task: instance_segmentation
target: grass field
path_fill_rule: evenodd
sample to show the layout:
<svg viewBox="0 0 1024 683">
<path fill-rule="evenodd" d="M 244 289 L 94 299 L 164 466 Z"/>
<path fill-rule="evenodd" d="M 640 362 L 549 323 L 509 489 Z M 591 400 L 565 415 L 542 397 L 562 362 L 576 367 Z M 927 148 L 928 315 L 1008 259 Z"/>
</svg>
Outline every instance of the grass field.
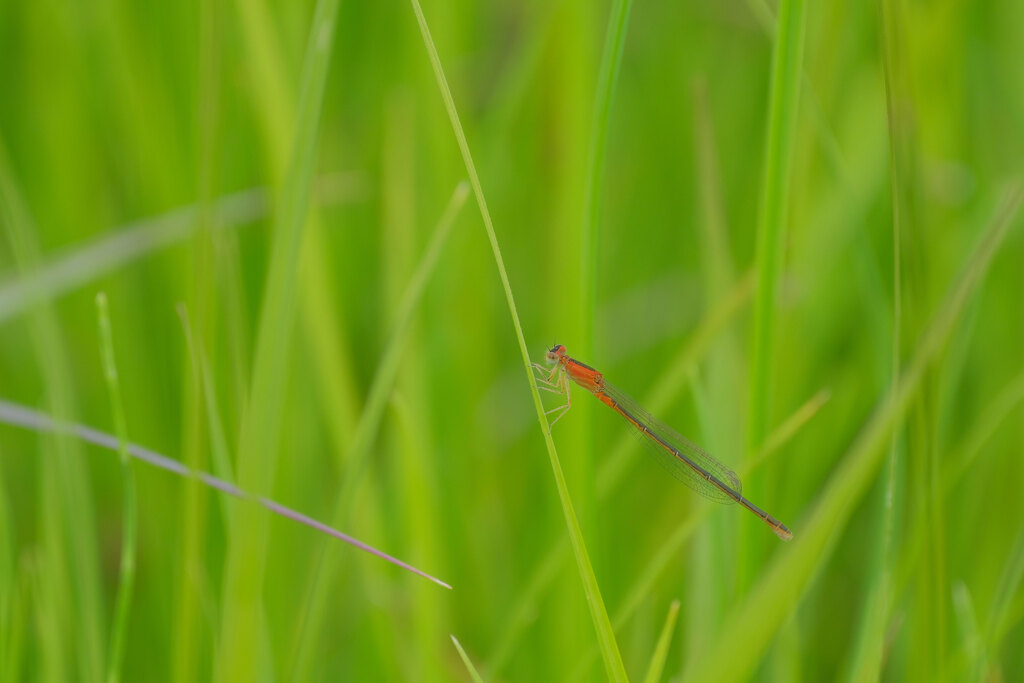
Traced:
<svg viewBox="0 0 1024 683">
<path fill-rule="evenodd" d="M 1024 184 L 1024 3 L 786 0 L 439 2 L 435 0 L 132 3 L 0 2 L 0 681 L 739 681 L 1024 680 Z M 707 502 L 657 467 L 622 419 L 581 390 L 551 433 L 544 412 L 558 405 L 528 370 L 557 341 L 743 477 L 743 493 L 793 530 L 788 544 L 742 507 Z M 431 575 L 450 589 L 310 526 L 312 518 Z"/>
</svg>

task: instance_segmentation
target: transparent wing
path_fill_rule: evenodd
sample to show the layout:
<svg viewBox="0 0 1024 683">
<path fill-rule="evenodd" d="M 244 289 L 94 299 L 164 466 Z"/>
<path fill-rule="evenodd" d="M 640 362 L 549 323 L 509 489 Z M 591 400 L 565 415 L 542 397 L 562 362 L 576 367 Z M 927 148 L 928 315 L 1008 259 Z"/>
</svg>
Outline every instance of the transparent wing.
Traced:
<svg viewBox="0 0 1024 683">
<path fill-rule="evenodd" d="M 741 494 L 741 483 L 735 473 L 722 463 L 670 428 L 657 420 L 625 392 L 605 382 L 603 388 L 604 393 L 619 405 L 620 409 L 633 418 L 649 432 L 645 433 L 638 429 L 633 430 L 647 449 L 663 467 L 677 479 L 704 497 L 722 503 L 733 503 Z M 708 473 L 733 492 L 735 497 L 709 481 L 700 469 Z M 668 446 L 674 453 L 665 448 L 663 444 Z"/>
</svg>

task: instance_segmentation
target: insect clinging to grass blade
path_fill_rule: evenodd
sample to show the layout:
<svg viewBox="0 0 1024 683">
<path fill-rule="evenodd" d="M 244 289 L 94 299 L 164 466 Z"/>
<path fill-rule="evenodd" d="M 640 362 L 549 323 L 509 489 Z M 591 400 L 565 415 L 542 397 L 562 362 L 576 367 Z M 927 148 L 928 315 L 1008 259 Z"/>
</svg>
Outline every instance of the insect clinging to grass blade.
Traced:
<svg viewBox="0 0 1024 683">
<path fill-rule="evenodd" d="M 533 363 L 534 369 L 538 371 L 538 388 L 565 396 L 566 403 L 548 411 L 548 414 L 557 413 L 550 424 L 551 428 L 571 408 L 570 380 L 588 391 L 620 415 L 639 432 L 643 442 L 666 468 L 678 479 L 706 498 L 723 503 L 737 503 L 756 515 L 772 528 L 778 537 L 785 541 L 792 540 L 792 533 L 783 523 L 755 505 L 741 494 L 741 484 L 736 474 L 719 461 L 665 425 L 659 422 L 624 392 L 607 382 L 602 373 L 568 355 L 565 346 L 557 344 L 546 353 L 546 360 L 552 367 L 550 371 L 539 363 Z"/>
</svg>

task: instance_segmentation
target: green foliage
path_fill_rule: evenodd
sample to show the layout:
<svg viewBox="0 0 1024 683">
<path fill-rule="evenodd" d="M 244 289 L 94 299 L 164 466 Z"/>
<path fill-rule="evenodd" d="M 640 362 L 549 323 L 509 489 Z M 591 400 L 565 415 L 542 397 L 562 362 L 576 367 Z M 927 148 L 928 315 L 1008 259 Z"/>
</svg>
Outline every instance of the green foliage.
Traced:
<svg viewBox="0 0 1024 683">
<path fill-rule="evenodd" d="M 476 683 L 483 683 L 480 675 L 471 661 L 461 644 L 455 636 L 451 634 L 451 639 L 473 682 Z"/>
<path fill-rule="evenodd" d="M 100 348 L 104 375 L 110 397 L 111 410 L 118 441 L 118 449 L 123 479 L 123 511 L 124 525 L 118 582 L 118 590 L 107 667 L 106 683 L 117 683 L 121 678 L 121 670 L 124 654 L 124 644 L 128 626 L 135 575 L 137 532 L 137 511 L 135 477 L 128 450 L 128 435 L 117 370 L 109 313 L 109 305 L 105 292 L 100 292 L 96 298 Z"/>
<path fill-rule="evenodd" d="M 671 604 L 648 669 L 644 679 L 644 683 L 656 683 L 660 681 L 671 642 L 680 606 L 679 600 L 675 600 Z"/>
<path fill-rule="evenodd" d="M 0 19 L 0 398 L 120 435 L 336 527 L 451 584 L 451 591 L 252 505 L 135 462 L 136 504 L 129 504 L 117 455 L 62 433 L 39 435 L 0 425 L 0 679 L 95 682 L 114 671 L 124 680 L 772 680 L 1024 679 L 1024 480 L 1022 234 L 1011 183 L 1024 171 L 1024 82 L 1019 51 L 1020 3 L 605 2 L 257 2 L 132 4 L 3 3 Z M 563 343 L 666 422 L 739 472 L 751 499 L 794 530 L 785 546 L 750 513 L 705 502 L 652 464 L 618 417 L 581 391 L 549 437 L 542 411 L 554 406 L 525 373 L 553 342 Z M 106 291 L 113 345 L 97 340 L 95 295 Z M 115 347 L 120 397 L 110 400 L 103 364 Z M 121 568 L 135 510 L 134 584 Z"/>
</svg>

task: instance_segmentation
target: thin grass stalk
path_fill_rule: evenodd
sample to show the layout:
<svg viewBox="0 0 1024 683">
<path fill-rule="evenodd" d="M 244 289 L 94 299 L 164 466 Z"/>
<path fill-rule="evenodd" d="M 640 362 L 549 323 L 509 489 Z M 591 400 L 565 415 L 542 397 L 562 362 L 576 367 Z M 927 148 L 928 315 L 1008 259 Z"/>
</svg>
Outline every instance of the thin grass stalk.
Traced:
<svg viewBox="0 0 1024 683">
<path fill-rule="evenodd" d="M 437 448 L 437 442 L 430 428 L 429 419 L 414 407 L 430 405 L 418 382 L 405 378 L 402 384 L 412 384 L 409 392 L 415 392 L 413 401 L 396 390 L 391 403 L 400 446 L 399 459 L 402 472 L 398 492 L 403 502 L 404 547 L 412 558 L 429 566 L 441 568 L 446 567 L 441 550 L 450 531 L 439 519 L 442 497 L 437 481 L 438 475 L 436 464 L 431 455 Z M 443 625 L 450 622 L 451 601 L 447 600 L 447 595 L 426 584 L 411 586 L 413 643 L 409 648 L 413 666 L 420 669 L 439 669 L 443 666 L 442 653 L 433 646 L 442 636 Z"/>
<path fill-rule="evenodd" d="M 507 273 L 479 179 L 440 60 L 420 4 L 417 0 L 411 0 L 436 79 L 475 194 L 507 301 L 539 422 L 544 436 L 555 481 L 588 604 L 597 634 L 608 678 L 616 682 L 628 680 L 619 650 L 589 558 L 550 431 L 531 365 L 531 360 L 523 333 Z"/>
<path fill-rule="evenodd" d="M 223 269 L 215 255 L 237 255 L 237 250 L 225 247 L 234 234 L 219 229 L 215 210 L 215 178 L 221 151 L 219 131 L 220 89 L 218 30 L 219 2 L 202 3 L 199 19 L 199 90 L 201 97 L 198 114 L 200 142 L 198 184 L 198 229 L 192 243 L 196 264 L 193 272 L 191 297 L 196 311 L 199 335 L 206 338 L 217 316 L 218 298 L 209 294 L 221 290 L 215 283 L 224 282 L 228 291 L 234 294 L 232 304 L 237 304 L 242 287 L 236 262 Z M 200 582 L 198 578 L 203 566 L 203 549 L 206 533 L 206 493 L 198 482 L 192 481 L 182 487 L 180 548 L 178 554 L 179 568 L 176 579 L 172 676 L 175 683 L 186 683 L 197 678 L 199 642 L 203 632 L 198 622 Z M 185 378 L 182 403 L 183 419 L 182 450 L 184 463 L 193 470 L 203 469 L 204 433 L 198 363 L 193 363 Z M 237 343 L 243 336 L 236 327 L 228 333 L 236 345 L 229 356 L 248 367 L 248 354 L 237 347 Z M 228 304 L 228 319 L 237 318 L 229 312 L 237 307 Z"/>
<path fill-rule="evenodd" d="M 40 657 L 42 675 L 50 680 L 67 680 L 68 672 L 73 670 L 77 679 L 88 683 L 102 680 L 104 668 L 102 637 L 104 618 L 92 498 L 86 469 L 78 444 L 72 439 L 58 437 L 45 441 L 44 451 L 50 451 L 40 466 L 39 480 L 42 521 L 39 583 L 35 587 L 43 613 L 39 616 L 48 637 L 41 638 Z M 45 401 L 51 413 L 65 418 L 75 413 L 75 396 L 70 358 L 56 313 L 42 287 L 34 286 L 25 291 L 31 316 L 30 325 L 33 352 L 46 389 Z M 0 137 L 0 232 L 9 241 L 17 270 L 25 276 L 35 271 L 41 261 L 35 226 L 11 170 L 4 142 Z"/>
<path fill-rule="evenodd" d="M 903 324 L 905 330 L 919 332 L 924 323 L 920 312 L 926 307 L 914 304 L 925 300 L 930 286 L 928 253 L 930 226 L 925 213 L 923 165 L 918 148 L 916 92 L 912 81 L 914 48 L 912 42 L 913 22 L 908 5 L 901 0 L 880 0 L 880 31 L 885 71 L 892 172 L 895 177 L 893 187 L 900 210 L 901 231 L 907 247 L 901 255 L 903 297 L 907 303 Z M 947 617 L 950 599 L 946 549 L 948 533 L 940 489 L 941 466 L 938 434 L 942 428 L 939 412 L 940 380 L 936 374 L 925 379 L 935 390 L 922 393 L 907 419 L 907 446 L 910 496 L 925 503 L 909 521 L 910 527 L 927 526 L 926 549 L 928 560 L 920 569 L 913 605 L 913 621 L 923 625 L 911 634 L 912 648 L 919 653 L 915 674 L 929 671 L 939 677 L 946 668 L 947 642 Z"/>
<path fill-rule="evenodd" d="M 777 37 L 774 45 L 763 178 L 757 232 L 756 263 L 757 281 L 754 300 L 750 408 L 748 439 L 751 453 L 757 450 L 766 435 L 769 421 L 778 287 L 782 273 L 791 177 L 791 160 L 799 108 L 800 78 L 803 50 L 804 0 L 780 0 Z"/>
<path fill-rule="evenodd" d="M 361 481 L 362 474 L 368 463 L 376 433 L 399 370 L 402 353 L 407 342 L 414 315 L 422 299 L 426 286 L 434 271 L 438 260 L 457 217 L 470 191 L 463 180 L 457 186 L 411 279 L 407 285 L 397 309 L 393 328 L 367 399 L 364 415 L 357 427 L 337 505 L 337 519 L 346 519 L 351 515 L 356 493 Z"/>
<path fill-rule="evenodd" d="M 393 323 L 393 327 L 370 386 L 363 412 L 357 424 L 346 457 L 347 468 L 341 481 L 332 517 L 335 524 L 345 525 L 352 514 L 358 490 L 371 457 L 374 443 L 397 377 L 415 313 L 457 216 L 468 196 L 468 188 L 464 180 L 457 186 L 404 293 Z M 317 635 L 325 618 L 328 602 L 329 579 L 334 558 L 328 545 L 323 551 L 312 571 L 295 636 L 291 668 L 293 681 L 304 681 L 309 676 Z"/>
<path fill-rule="evenodd" d="M 702 249 L 704 253 L 701 263 L 709 298 L 719 299 L 735 280 L 735 264 L 730 251 L 726 210 L 721 188 L 722 180 L 713 117 L 708 100 L 706 82 L 702 79 L 696 79 L 692 86 L 694 124 L 693 141 L 696 148 L 696 170 L 698 178 L 699 209 L 698 216 Z"/>
<path fill-rule="evenodd" d="M 294 145 L 282 192 L 280 210 L 276 217 L 273 243 L 256 344 L 250 399 L 239 437 L 239 452 L 247 454 L 239 462 L 239 482 L 256 490 L 270 490 L 276 465 L 278 443 L 282 420 L 282 401 L 289 362 L 300 250 L 311 194 L 320 116 L 337 19 L 338 0 L 318 0 L 307 43 L 297 110 Z M 252 510 L 245 510 L 235 519 L 229 532 L 230 544 L 224 572 L 224 609 L 215 678 L 227 680 L 255 680 L 258 676 L 259 631 L 262 611 L 262 580 L 267 544 L 266 520 Z"/>
<path fill-rule="evenodd" d="M 801 65 L 800 72 L 803 96 L 807 105 L 811 126 L 818 137 L 818 141 L 841 183 L 848 188 L 852 188 L 852 179 L 849 166 L 836 134 L 825 113 L 817 90 L 811 81 L 807 69 Z M 777 37 L 777 20 L 775 12 L 766 0 L 747 0 L 747 4 L 761 28 L 769 39 L 774 42 Z"/>
<path fill-rule="evenodd" d="M 203 398 L 202 405 L 205 409 L 207 425 L 210 442 L 213 471 L 216 477 L 229 481 L 235 478 L 231 461 L 226 431 L 220 415 L 219 402 L 205 350 L 200 339 L 194 334 L 187 308 L 184 303 L 179 303 L 177 311 L 182 327 L 190 360 L 196 376 L 196 381 Z M 225 526 L 230 526 L 233 512 L 226 499 L 222 499 L 222 520 Z"/>
<path fill-rule="evenodd" d="M 202 341 L 193 331 L 186 305 L 180 302 L 177 311 L 184 333 L 194 376 L 195 389 L 203 398 L 195 400 L 197 410 L 205 407 L 206 432 L 209 436 L 214 475 L 222 480 L 231 481 L 235 478 L 230 458 L 230 450 L 212 375 Z M 188 574 L 186 578 L 205 605 L 205 612 L 208 620 L 213 622 L 218 612 L 212 600 L 212 590 L 206 581 L 202 566 L 194 565 L 185 568 Z M 219 496 L 222 522 L 228 529 L 239 511 L 230 504 L 229 496 Z M 261 644 L 271 642 L 265 605 L 262 609 L 260 637 Z M 269 658 L 269 649 L 263 648 L 261 665 L 267 666 Z M 176 673 L 186 674 L 185 667 L 176 662 Z M 190 489 L 199 482 L 193 477 L 188 485 Z M 189 467 L 193 470 L 199 470 L 194 466 Z"/>
<path fill-rule="evenodd" d="M 137 524 L 137 510 L 135 477 L 128 451 L 127 423 L 124 412 L 114 352 L 107 298 L 104 292 L 99 292 L 96 298 L 100 345 L 104 378 L 107 385 L 117 440 L 117 449 L 121 465 L 123 492 L 123 534 L 120 561 L 118 589 L 108 658 L 106 679 L 107 683 L 118 683 L 121 678 L 121 669 L 135 580 Z"/>
<path fill-rule="evenodd" d="M 416 561 L 447 572 L 443 550 L 452 530 L 439 519 L 444 501 L 438 482 L 443 468 L 433 454 L 442 451 L 433 420 L 437 397 L 433 359 L 426 341 L 435 331 L 436 309 L 432 310 L 430 298 L 425 295 L 420 307 L 423 312 L 409 328 L 407 344 L 389 403 L 393 427 L 396 464 L 390 489 L 373 506 L 378 525 L 397 518 L 401 530 L 400 545 Z M 416 152 L 418 140 L 417 110 L 405 89 L 389 93 L 385 141 L 381 155 L 385 170 L 382 186 L 384 239 L 389 257 L 383 261 L 388 295 L 384 298 L 389 322 L 401 311 L 403 289 L 409 272 L 414 272 L 423 229 L 418 218 Z M 406 677 L 417 671 L 440 671 L 447 653 L 435 645 L 445 637 L 445 624 L 450 623 L 451 597 L 423 582 L 408 582 L 411 617 L 406 624 L 408 645 L 401 660 Z M 385 648 L 393 641 L 393 622 L 384 615 L 382 639 Z M 445 310 L 461 307 L 446 295 L 435 296 Z M 470 189 L 467 181 L 461 181 L 457 189 L 460 201 L 468 198 Z M 446 271 L 439 262 L 436 266 L 439 287 Z M 411 44 L 418 48 L 414 26 L 409 22 Z M 456 253 L 453 249 L 444 253 L 453 262 Z M 439 134 L 447 141 L 447 130 L 441 125 Z M 405 58 L 419 59 L 418 50 Z"/>
<path fill-rule="evenodd" d="M 884 487 L 876 549 L 876 559 L 853 661 L 854 668 L 850 680 L 867 682 L 878 680 L 881 675 L 884 642 L 891 598 L 892 564 L 891 551 L 895 511 L 896 479 L 901 428 L 897 425 L 892 431 L 884 472 Z M 885 0 L 880 0 L 883 58 L 886 88 L 887 117 L 890 143 L 890 173 L 892 212 L 892 246 L 893 268 L 891 366 L 890 393 L 894 395 L 900 372 L 900 334 L 902 326 L 901 250 L 901 224 L 905 209 L 903 199 L 905 195 L 900 159 L 903 150 L 898 144 L 898 129 L 895 109 L 893 49 L 890 35 L 893 29 Z"/>
<path fill-rule="evenodd" d="M 752 273 L 747 273 L 724 297 L 711 308 L 692 334 L 689 341 L 668 364 L 666 369 L 642 403 L 655 414 L 664 412 L 681 391 L 689 370 L 705 356 L 711 345 L 737 316 L 750 296 L 753 282 Z M 514 602 L 518 607 L 506 624 L 505 630 L 485 668 L 493 677 L 499 673 L 514 650 L 516 643 L 523 633 L 536 608 L 539 597 L 553 582 L 568 550 L 567 539 L 559 539 L 537 564 L 525 588 Z M 628 433 L 623 433 L 609 451 L 609 456 L 603 459 L 597 473 L 597 500 L 602 503 L 608 501 L 622 482 L 637 445 L 635 437 Z"/>
<path fill-rule="evenodd" d="M 701 255 L 699 268 L 709 306 L 731 286 L 736 276 L 736 268 L 731 254 L 726 206 L 721 193 L 721 175 L 714 122 L 703 81 L 696 81 L 692 88 L 694 127 L 693 132 L 699 192 L 698 235 Z M 702 526 L 685 561 L 691 579 L 687 581 L 687 605 L 684 631 L 686 636 L 685 653 L 701 649 L 717 628 L 719 616 L 735 584 L 736 572 L 729 541 L 741 521 L 737 517 L 719 516 Z M 737 328 L 728 328 L 709 351 L 703 371 L 708 391 L 700 392 L 699 372 L 692 370 L 693 401 L 704 443 L 716 453 L 743 453 L 746 441 L 742 419 L 737 419 L 735 407 L 743 404 L 747 362 Z"/>
<path fill-rule="evenodd" d="M 584 318 L 582 328 L 584 332 L 583 351 L 589 355 L 593 328 L 593 315 L 596 305 L 597 261 L 598 240 L 597 236 L 602 194 L 600 188 L 605 165 L 609 123 L 613 97 L 620 70 L 632 0 L 614 0 L 610 12 L 600 64 L 589 147 L 587 173 L 584 198 L 584 216 L 580 250 L 582 265 L 581 308 Z"/>
<path fill-rule="evenodd" d="M 671 604 L 644 679 L 644 683 L 658 683 L 661 679 L 675 627 L 680 606 L 680 600 L 674 600 Z"/>
<path fill-rule="evenodd" d="M 1001 644 L 1001 636 L 1004 632 L 1013 602 L 1013 597 L 1020 594 L 1021 585 L 1024 580 L 1024 528 L 1021 528 L 1016 538 L 1005 562 L 993 598 L 991 602 L 992 606 L 985 624 L 984 633 L 989 652 L 999 652 Z"/>
<path fill-rule="evenodd" d="M 903 416 L 920 388 L 923 378 L 948 339 L 966 303 L 976 291 L 1016 214 L 1022 194 L 1018 187 L 1007 195 L 979 244 L 967 260 L 965 266 L 920 342 L 912 361 L 902 374 L 896 392 L 886 397 L 866 424 L 831 477 L 792 543 L 782 548 L 744 601 L 728 618 L 714 645 L 698 660 L 689 662 L 683 679 L 695 681 L 713 679 L 725 682 L 744 679 L 751 673 L 780 625 L 791 613 L 808 588 L 811 577 L 827 562 L 842 530 L 852 513 L 854 503 L 862 496 L 875 472 L 891 431 Z M 745 643 L 743 648 L 734 648 L 736 642 Z"/>
<path fill-rule="evenodd" d="M 654 587 L 656 582 L 715 506 L 702 501 L 680 522 L 673 534 L 664 541 L 628 589 L 613 617 L 613 626 L 620 631 L 635 614 Z M 824 403 L 823 395 L 828 396 L 824 390 L 817 393 L 799 408 L 770 435 L 761 451 L 738 468 L 738 476 L 742 480 L 765 464 L 784 447 L 817 412 Z M 574 681 L 583 680 L 596 656 L 596 652 L 591 651 L 580 661 L 570 679 Z"/>
<path fill-rule="evenodd" d="M 941 474 L 942 505 L 947 502 L 954 488 L 969 471 L 982 453 L 987 442 L 1012 413 L 1024 400 L 1024 373 L 1020 373 L 989 403 L 979 411 L 979 416 L 963 440 L 949 450 L 950 456 L 945 459 L 946 465 Z M 892 598 L 895 602 L 903 595 L 918 572 L 923 553 L 927 530 L 918 525 L 911 528 L 909 536 L 902 544 L 903 550 L 900 555 L 900 563 L 895 574 Z"/>
<path fill-rule="evenodd" d="M 203 567 L 203 548 L 206 531 L 205 516 L 206 508 L 205 493 L 197 481 L 190 481 L 181 490 L 181 532 L 175 592 L 172 679 L 178 683 L 188 683 L 197 677 L 198 640 L 202 632 L 198 622 L 201 583 L 198 579 Z M 185 374 L 183 385 L 183 420 L 182 451 L 184 463 L 193 470 L 202 469 L 203 438 L 202 389 L 198 364 L 194 362 Z M 198 298 L 204 298 L 199 292 L 209 291 L 200 282 L 207 277 L 197 273 L 196 290 Z M 195 346 L 189 326 L 183 317 L 186 327 L 187 345 L 190 353 Z M 180 304 L 178 314 L 184 316 L 184 304 Z"/>
<path fill-rule="evenodd" d="M 346 337 L 335 283 L 332 277 L 332 264 L 319 213 L 310 212 L 301 257 L 302 271 L 300 275 L 301 320 L 304 330 L 303 338 L 310 346 L 318 368 L 316 388 L 322 394 L 322 408 L 337 466 L 344 468 L 344 457 L 358 418 L 360 403 Z M 288 76 L 288 68 L 283 40 L 267 3 L 239 0 L 238 5 L 251 78 L 259 86 L 253 89 L 270 176 L 278 182 L 287 172 L 289 145 L 297 115 L 293 85 Z"/>
<path fill-rule="evenodd" d="M 788 231 L 792 159 L 799 108 L 804 25 L 804 0 L 781 0 L 778 13 L 776 37 L 773 48 L 772 66 L 763 172 L 757 224 L 755 259 L 756 283 L 753 303 L 748 396 L 747 457 L 757 452 L 770 429 L 774 391 L 775 346 L 778 310 L 778 292 L 783 272 L 783 257 Z M 761 556 L 765 551 L 765 541 L 753 538 L 741 531 L 735 562 L 737 591 L 744 591 L 753 574 L 751 558 Z M 750 490 L 755 496 L 772 488 L 773 476 L 757 484 Z"/>
<path fill-rule="evenodd" d="M 187 239 L 196 231 L 202 209 L 200 202 L 183 206 L 160 214 L 112 227 L 101 236 L 47 257 L 38 267 L 20 277 L 0 283 L 0 324 L 25 312 L 31 305 L 37 295 L 55 299 L 78 290 L 103 276 Z M 219 232 L 241 227 L 264 218 L 269 210 L 268 190 L 260 186 L 222 195 L 212 202 L 209 213 Z M 365 183 L 362 175 L 357 173 L 333 173 L 317 177 L 316 201 L 324 207 L 356 201 L 365 196 Z"/>
<path fill-rule="evenodd" d="M 611 7 L 600 61 L 589 142 L 581 229 L 579 236 L 579 290 L 577 351 L 583 359 L 595 357 L 595 318 L 597 302 L 598 262 L 601 241 L 600 220 L 603 183 L 607 152 L 609 123 L 615 90 L 621 66 L 632 0 L 614 0 Z M 594 451 L 593 411 L 582 410 L 573 435 L 578 439 L 579 451 L 569 463 L 570 470 L 579 472 L 580 485 L 575 488 L 577 495 L 576 502 L 585 521 L 600 511 L 593 505 Z M 602 554 L 599 547 L 598 558 Z"/>
<path fill-rule="evenodd" d="M 14 531 L 15 527 L 11 516 L 10 501 L 4 481 L 0 479 L 0 680 L 9 681 L 22 681 L 21 666 L 23 653 L 26 616 L 24 608 L 26 583 L 24 575 L 15 559 Z"/>
<path fill-rule="evenodd" d="M 1005 420 L 1024 400 L 1024 373 L 1019 373 L 983 410 L 979 411 L 979 416 L 962 443 L 949 450 L 951 457 L 945 459 L 941 480 L 943 497 L 949 497 L 954 484 L 969 471 L 983 452 L 983 446 Z"/>
<path fill-rule="evenodd" d="M 324 523 L 266 497 L 245 491 L 237 485 L 202 471 L 194 471 L 179 462 L 145 447 L 129 442 L 125 447 L 129 455 L 158 468 L 186 478 L 193 478 L 220 492 L 239 499 L 253 502 L 274 513 L 342 541 L 449 589 L 450 585 L 410 565 Z M 117 452 L 119 441 L 114 436 L 81 424 L 66 422 L 19 404 L 0 399 L 0 423 L 7 424 L 42 433 L 68 435 L 78 440 Z"/>
<path fill-rule="evenodd" d="M 954 610 L 960 625 L 962 646 L 961 651 L 964 656 L 965 664 L 970 672 L 965 680 L 980 681 L 986 680 L 985 671 L 988 665 L 988 654 L 985 648 L 985 640 L 978 623 L 972 597 L 966 585 L 961 581 L 955 581 L 952 588 L 952 598 Z M 959 680 L 961 673 L 954 665 L 955 680 Z"/>
<path fill-rule="evenodd" d="M 689 374 L 699 361 L 707 356 L 713 345 L 722 336 L 750 298 L 754 282 L 753 272 L 746 272 L 709 312 L 705 319 L 694 331 L 689 340 L 667 363 L 643 405 L 653 414 L 658 415 L 666 411 L 682 390 Z M 603 461 L 598 471 L 597 480 L 598 501 L 604 501 L 608 498 L 624 476 L 636 443 L 635 436 L 624 432 L 609 452 L 609 456 Z"/>
<path fill-rule="evenodd" d="M 46 567 L 42 564 L 45 557 L 40 553 L 31 555 L 26 564 L 29 577 L 35 625 L 35 635 L 40 650 L 45 653 L 50 653 L 58 649 L 61 625 L 54 620 L 58 612 L 57 607 L 51 603 L 57 598 L 47 587 Z M 70 679 L 67 673 L 72 666 L 72 662 L 42 660 L 40 668 L 40 679 L 48 683 L 63 683 Z"/>
<path fill-rule="evenodd" d="M 172 679 L 178 683 L 187 683 L 195 679 L 198 673 L 199 638 L 204 632 L 199 622 L 201 583 L 198 579 L 204 565 L 203 549 L 206 532 L 206 499 L 202 486 L 193 481 L 182 487 L 180 502 L 181 511 L 180 515 L 181 530 L 177 560 L 178 566 L 174 592 L 174 624 L 172 668 Z M 182 453 L 183 461 L 192 469 L 202 469 L 203 438 L 202 397 L 198 367 L 193 364 L 184 376 L 182 409 L 183 413 Z"/>
<path fill-rule="evenodd" d="M 483 680 L 475 667 L 457 638 L 452 634 L 450 637 L 455 647 L 471 678 L 474 683 L 483 683 Z"/>
</svg>

